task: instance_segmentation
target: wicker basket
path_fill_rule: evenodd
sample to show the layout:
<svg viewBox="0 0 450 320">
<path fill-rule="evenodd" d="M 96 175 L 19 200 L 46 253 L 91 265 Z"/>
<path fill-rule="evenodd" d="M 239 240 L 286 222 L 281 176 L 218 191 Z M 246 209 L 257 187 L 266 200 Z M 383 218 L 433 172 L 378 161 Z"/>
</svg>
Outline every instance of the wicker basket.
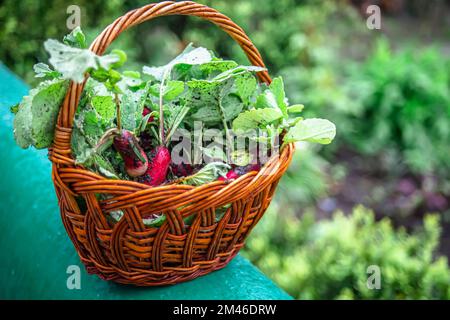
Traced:
<svg viewBox="0 0 450 320">
<path fill-rule="evenodd" d="M 218 181 L 197 187 L 182 185 L 167 185 L 153 187 L 130 181 L 107 179 L 76 165 L 71 153 L 71 136 L 73 119 L 84 84 L 72 83 L 65 98 L 58 119 L 53 147 L 49 151 L 49 156 L 53 164 L 52 175 L 59 203 L 63 224 L 88 272 L 119 283 L 149 286 L 172 284 L 192 279 L 224 267 L 238 252 L 248 234 L 260 219 L 269 205 L 278 182 L 290 163 L 295 148 L 292 144 L 285 146 L 277 158 L 272 158 L 258 173 L 251 172 L 230 183 Z M 235 24 L 227 17 L 213 9 L 190 1 L 182 2 L 166 2 L 151 4 L 129 12 L 108 26 L 94 41 L 90 49 L 100 56 L 120 33 L 128 28 L 160 16 L 175 15 L 192 15 L 211 21 L 231 36 L 242 48 L 253 65 L 265 67 L 259 53 L 242 29 Z M 160 228 L 145 227 L 141 218 L 154 213 L 163 213 L 167 218 Z M 106 219 L 106 214 L 115 210 L 121 210 L 125 213 L 120 221 L 113 224 Z M 216 209 L 231 203 L 221 219 L 216 220 Z M 259 79 L 267 83 L 271 81 L 267 72 L 259 72 Z M 190 225 L 184 224 L 184 217 L 193 216 Z M 108 200 L 98 200 L 97 194 L 108 195 Z"/>
</svg>

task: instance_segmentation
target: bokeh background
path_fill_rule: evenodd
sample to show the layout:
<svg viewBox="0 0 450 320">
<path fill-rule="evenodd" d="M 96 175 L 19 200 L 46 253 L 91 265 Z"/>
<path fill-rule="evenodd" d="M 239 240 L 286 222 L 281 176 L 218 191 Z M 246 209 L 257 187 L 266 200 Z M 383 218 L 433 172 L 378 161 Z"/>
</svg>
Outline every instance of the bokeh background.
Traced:
<svg viewBox="0 0 450 320">
<path fill-rule="evenodd" d="M 289 171 L 282 180 L 272 205 L 249 239 L 243 254 L 296 299 L 387 299 L 402 298 L 425 299 L 450 299 L 450 271 L 447 260 L 450 252 L 450 0 L 359 0 L 349 1 L 293 0 L 200 0 L 229 16 L 247 32 L 261 52 L 272 76 L 283 75 L 291 103 L 305 103 L 306 116 L 326 117 L 337 124 L 338 134 L 334 144 L 324 147 L 300 144 Z M 112 20 L 129 10 L 149 3 L 143 0 L 20 0 L 2 0 L 0 6 L 0 60 L 31 85 L 37 84 L 31 67 L 37 62 L 48 60 L 41 44 L 48 38 L 61 39 L 66 33 L 67 6 L 77 4 L 82 10 L 81 26 L 91 41 Z M 125 32 L 113 45 L 129 53 L 129 68 L 164 63 L 191 42 L 214 50 L 223 57 L 247 63 L 245 56 L 227 35 L 209 23 L 195 18 L 166 16 Z M 366 7 L 372 3 L 381 7 L 381 30 L 370 30 L 366 24 Z M 381 288 L 373 291 L 367 287 L 367 269 L 371 264 L 381 267 Z"/>
</svg>

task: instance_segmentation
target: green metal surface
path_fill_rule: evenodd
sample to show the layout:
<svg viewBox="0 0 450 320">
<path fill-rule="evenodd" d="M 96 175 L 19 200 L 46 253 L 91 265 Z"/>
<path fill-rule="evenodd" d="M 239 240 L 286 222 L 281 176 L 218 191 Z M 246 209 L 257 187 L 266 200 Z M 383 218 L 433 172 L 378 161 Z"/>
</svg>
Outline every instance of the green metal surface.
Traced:
<svg viewBox="0 0 450 320">
<path fill-rule="evenodd" d="M 225 268 L 194 280 L 173 286 L 150 288 L 139 288 L 106 282 L 92 275 L 86 273 L 62 225 L 50 175 L 51 167 L 45 150 L 23 150 L 14 144 L 12 126 L 13 118 L 9 110 L 10 106 L 20 101 L 21 97 L 29 92 L 27 86 L 0 63 L 0 145 L 1 153 L 0 176 L 2 180 L 0 187 L 0 299 L 292 299 L 243 257 L 238 256 Z M 80 266 L 81 272 L 81 289 L 67 289 L 67 268 L 72 265 Z"/>
</svg>

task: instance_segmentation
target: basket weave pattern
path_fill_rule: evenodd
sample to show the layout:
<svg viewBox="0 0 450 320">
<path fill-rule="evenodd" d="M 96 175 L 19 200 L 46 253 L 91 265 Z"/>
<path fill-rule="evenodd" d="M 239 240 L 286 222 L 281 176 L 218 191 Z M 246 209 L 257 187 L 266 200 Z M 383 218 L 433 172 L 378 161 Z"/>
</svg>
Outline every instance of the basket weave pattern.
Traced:
<svg viewBox="0 0 450 320">
<path fill-rule="evenodd" d="M 131 181 L 107 179 L 76 165 L 71 153 L 71 135 L 74 116 L 84 85 L 72 83 L 61 108 L 55 132 L 54 144 L 49 151 L 49 156 L 53 164 L 52 177 L 59 203 L 63 224 L 88 272 L 99 275 L 103 279 L 129 284 L 148 286 L 172 284 L 192 279 L 223 267 L 234 257 L 242 246 L 247 235 L 260 219 L 270 203 L 278 182 L 290 163 L 295 148 L 292 144 L 285 146 L 278 157 L 270 159 L 258 173 L 251 172 L 230 183 L 218 181 L 197 187 L 185 185 L 167 185 L 152 187 Z M 91 45 L 90 49 L 100 56 L 119 34 L 128 28 L 160 16 L 175 15 L 192 15 L 211 21 L 230 35 L 242 48 L 253 65 L 264 67 L 260 54 L 244 32 L 227 17 L 211 8 L 189 1 L 151 4 L 129 12 L 108 26 Z M 167 218 L 160 228 L 146 227 L 141 219 L 149 215 L 163 213 Z M 120 221 L 114 224 L 106 219 L 107 213 L 120 210 L 125 214 Z M 216 209 L 229 205 L 221 219 L 216 219 Z M 258 77 L 267 84 L 271 81 L 267 72 L 259 72 Z M 188 217 L 192 218 L 189 226 L 183 220 Z M 84 200 L 86 206 L 79 207 L 80 199 Z M 106 200 L 101 200 L 95 195 L 104 195 Z"/>
</svg>

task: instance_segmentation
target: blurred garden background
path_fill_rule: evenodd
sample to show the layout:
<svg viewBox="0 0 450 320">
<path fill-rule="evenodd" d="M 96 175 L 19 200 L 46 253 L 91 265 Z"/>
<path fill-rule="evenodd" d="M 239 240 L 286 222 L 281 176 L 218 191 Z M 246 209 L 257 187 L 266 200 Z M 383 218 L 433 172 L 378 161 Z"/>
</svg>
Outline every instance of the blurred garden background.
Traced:
<svg viewBox="0 0 450 320">
<path fill-rule="evenodd" d="M 338 132 L 335 142 L 325 148 L 300 144 L 290 169 L 281 182 L 273 203 L 249 239 L 243 254 L 296 299 L 387 299 L 402 298 L 425 299 L 450 299 L 450 271 L 447 260 L 450 252 L 450 0 L 357 0 L 349 1 L 293 0 L 200 0 L 229 16 L 247 32 L 262 54 L 272 75 L 283 75 L 290 101 L 304 104 L 307 115 L 328 118 L 336 124 Z M 61 39 L 66 33 L 67 6 L 77 4 L 82 10 L 81 26 L 90 41 L 109 23 L 125 12 L 149 2 L 144 0 L 21 0 L 2 0 L 0 6 L 0 60 L 31 85 L 36 83 L 32 67 L 36 62 L 48 60 L 42 44 L 47 38 Z M 128 51 L 131 64 L 164 64 L 190 42 L 215 50 L 219 55 L 248 63 L 239 47 L 224 33 L 209 23 L 196 18 L 166 17 L 141 25 L 123 34 L 113 45 Z M 366 24 L 366 7 L 376 3 L 381 9 L 381 30 L 370 30 Z M 373 290 L 367 288 L 367 269 L 371 264 L 381 267 L 381 289 Z"/>
</svg>

